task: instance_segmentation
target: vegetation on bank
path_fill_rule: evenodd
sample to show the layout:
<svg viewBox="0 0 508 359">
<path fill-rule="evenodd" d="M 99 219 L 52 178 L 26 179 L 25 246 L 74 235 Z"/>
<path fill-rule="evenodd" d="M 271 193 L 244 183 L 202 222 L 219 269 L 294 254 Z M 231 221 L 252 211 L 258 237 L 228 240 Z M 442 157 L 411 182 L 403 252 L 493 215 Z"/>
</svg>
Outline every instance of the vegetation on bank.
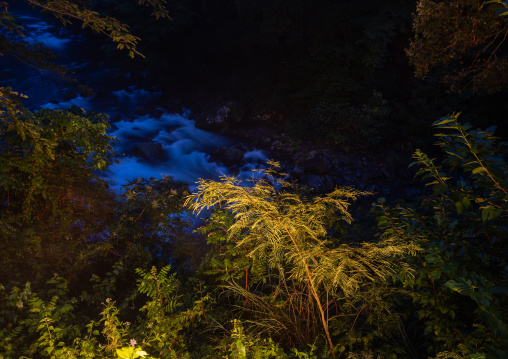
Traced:
<svg viewBox="0 0 508 359">
<path fill-rule="evenodd" d="M 2 93 L 2 222 L 1 349 L 3 357 L 136 357 L 146 352 L 152 357 L 293 357 L 297 358 L 342 356 L 359 357 L 503 357 L 508 349 L 506 321 L 508 282 L 507 250 L 508 168 L 491 130 L 481 131 L 459 123 L 457 114 L 435 122 L 440 147 L 445 155 L 441 163 L 417 150 L 414 155 L 419 175 L 433 190 L 413 204 L 386 205 L 381 198 L 372 206 L 378 225 L 370 230 L 375 234 L 358 238 L 349 235 L 355 226 L 348 207 L 357 197 L 371 194 L 350 188 L 340 188 L 322 197 L 282 180 L 276 169 L 277 163 L 247 186 L 228 176 L 219 182 L 203 180 L 195 193 L 189 195 L 184 185 L 167 178 L 135 181 L 124 186 L 124 193 L 115 196 L 92 170 L 110 162 L 112 152 L 104 118 L 78 109 L 31 112 L 21 107 L 17 93 Z M 212 210 L 201 230 L 208 242 L 205 259 L 192 261 L 188 254 L 199 249 L 186 232 L 185 211 Z"/>
<path fill-rule="evenodd" d="M 108 117 L 80 109 L 31 111 L 22 105 L 25 95 L 0 87 L 0 342 L 0 358 L 330 358 L 505 358 L 508 351 L 508 218 L 508 170 L 505 145 L 494 136 L 494 128 L 480 130 L 460 122 L 458 112 L 439 119 L 433 126 L 439 149 L 434 158 L 417 149 L 413 155 L 418 177 L 430 190 L 412 203 L 393 202 L 372 198 L 372 211 L 356 218 L 351 206 L 358 198 L 376 195 L 347 187 L 322 195 L 287 181 L 273 161 L 247 184 L 228 176 L 219 181 L 201 180 L 196 191 L 190 194 L 186 185 L 169 177 L 130 181 L 119 194 L 112 192 L 98 173 L 113 162 L 115 139 L 107 133 Z M 450 2 L 457 11 L 450 11 L 443 2 L 420 1 L 415 24 L 416 36 L 409 53 L 420 74 L 436 69 L 453 73 L 487 43 L 501 53 L 504 18 L 480 13 L 494 7 L 504 14 L 503 4 L 493 1 L 490 5 Z M 352 106 L 329 103 L 326 96 L 309 113 L 318 135 L 338 133 L 346 116 L 356 140 L 383 144 L 384 139 L 371 138 L 372 127 L 396 130 L 397 124 L 386 122 L 390 111 L 383 97 L 375 92 L 370 101 Z M 117 22 L 81 7 L 82 3 L 59 0 L 52 2 L 29 2 L 65 16 L 77 17 L 94 27 L 116 31 Z M 468 33 L 458 25 L 443 32 L 421 30 L 428 26 L 447 20 L 455 14 L 492 23 L 482 23 L 473 42 L 461 42 Z M 261 8 L 264 22 L 295 13 L 279 13 L 269 5 L 273 3 L 294 11 L 297 3 L 305 10 L 307 2 L 260 2 L 258 7 L 239 1 L 234 5 L 258 15 Z M 492 59 L 481 53 L 459 80 L 471 79 L 480 90 L 490 72 L 482 72 Z M 31 56 L 38 48 L 21 48 L 0 33 L 1 53 Z M 445 61 L 418 69 L 426 55 L 451 50 Z M 206 213 L 203 226 L 191 234 L 190 212 Z M 2 10 L 0 26 L 15 32 L 14 19 Z M 139 1 L 165 14 L 165 1 Z M 290 47 L 292 30 L 283 28 L 277 33 Z M 136 46 L 122 31 L 114 40 Z M 458 49 L 445 45 L 454 35 L 456 29 Z M 360 57 L 352 50 L 351 61 Z M 352 99 L 334 92 L 341 100 Z M 335 144 L 352 145 L 340 139 Z M 341 79 L 359 74 L 353 71 Z"/>
</svg>

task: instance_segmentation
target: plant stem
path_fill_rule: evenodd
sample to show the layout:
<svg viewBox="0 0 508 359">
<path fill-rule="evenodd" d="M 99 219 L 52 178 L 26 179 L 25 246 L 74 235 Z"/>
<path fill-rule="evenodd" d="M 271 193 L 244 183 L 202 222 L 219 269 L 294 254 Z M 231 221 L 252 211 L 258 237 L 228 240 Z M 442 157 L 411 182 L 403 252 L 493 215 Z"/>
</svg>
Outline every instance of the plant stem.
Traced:
<svg viewBox="0 0 508 359">
<path fill-rule="evenodd" d="M 328 327 L 328 323 L 326 319 L 324 310 L 322 305 L 318 294 L 312 280 L 312 275 L 304 257 L 302 255 L 296 242 L 294 238 L 288 229 L 286 225 L 283 225 L 285 230 L 293 243 L 302 262 L 305 268 L 312 293 L 315 299 L 319 309 L 323 326 L 333 357 L 335 357 L 335 353 L 333 343 L 330 336 Z"/>
</svg>

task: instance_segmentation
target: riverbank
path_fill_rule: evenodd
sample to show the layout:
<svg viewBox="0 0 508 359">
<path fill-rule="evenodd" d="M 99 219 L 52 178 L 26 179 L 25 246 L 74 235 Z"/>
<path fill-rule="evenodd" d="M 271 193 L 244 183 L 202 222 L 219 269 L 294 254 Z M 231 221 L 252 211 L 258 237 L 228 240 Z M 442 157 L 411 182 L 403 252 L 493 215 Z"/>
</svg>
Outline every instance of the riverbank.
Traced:
<svg viewBox="0 0 508 359">
<path fill-rule="evenodd" d="M 370 149 L 348 151 L 326 139 L 319 140 L 298 138 L 288 134 L 284 125 L 288 120 L 285 114 L 272 111 L 251 113 L 240 104 L 233 101 L 226 101 L 221 103 L 196 106 L 191 117 L 196 123 L 196 127 L 222 134 L 247 147 L 265 151 L 267 157 L 281 163 L 283 171 L 288 174 L 288 178 L 322 193 L 331 191 L 338 186 L 351 186 L 364 190 L 375 192 L 377 197 L 385 197 L 392 200 L 400 199 L 413 200 L 423 192 L 422 186 L 413 179 L 415 171 L 408 168 L 415 148 L 411 142 L 397 143 Z"/>
</svg>

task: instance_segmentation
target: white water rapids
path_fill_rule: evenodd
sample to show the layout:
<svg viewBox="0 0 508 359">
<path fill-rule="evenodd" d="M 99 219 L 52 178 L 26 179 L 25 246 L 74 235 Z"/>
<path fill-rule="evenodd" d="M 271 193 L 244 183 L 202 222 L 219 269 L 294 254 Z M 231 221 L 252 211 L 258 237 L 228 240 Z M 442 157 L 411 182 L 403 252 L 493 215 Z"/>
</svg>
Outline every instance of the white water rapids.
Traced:
<svg viewBox="0 0 508 359">
<path fill-rule="evenodd" d="M 189 111 L 184 109 L 179 113 L 168 113 L 163 106 L 163 94 L 156 89 L 139 89 L 127 73 L 118 77 L 118 70 L 109 68 L 101 61 L 99 50 L 91 48 L 84 37 L 75 36 L 64 30 L 58 30 L 40 18 L 37 13 L 31 14 L 18 13 L 17 16 L 24 25 L 25 40 L 33 43 L 40 42 L 60 55 L 59 62 L 76 71 L 78 80 L 100 95 L 85 98 L 81 97 L 65 98 L 66 89 L 57 87 L 54 83 L 43 81 L 39 73 L 18 62 L 2 59 L 4 65 L 0 70 L 0 86 L 10 86 L 15 90 L 28 96 L 27 105 L 33 110 L 40 108 L 64 109 L 76 105 L 87 111 L 95 111 L 109 114 L 112 119 L 110 133 L 121 141 L 116 150 L 120 163 L 111 166 L 104 176 L 113 181 L 112 187 L 117 190 L 128 180 L 143 177 L 161 178 L 165 174 L 193 185 L 199 178 L 218 179 L 221 174 L 230 175 L 230 169 L 217 162 L 210 161 L 210 152 L 221 146 L 233 146 L 237 144 L 231 139 L 195 128 L 193 121 L 189 120 Z M 155 160 L 145 160 L 131 156 L 131 149 L 137 144 L 151 141 L 162 144 L 164 155 Z M 246 178 L 252 175 L 251 170 L 259 166 L 266 158 L 263 152 L 255 149 L 248 149 L 241 166 L 236 171 L 240 177 Z"/>
</svg>

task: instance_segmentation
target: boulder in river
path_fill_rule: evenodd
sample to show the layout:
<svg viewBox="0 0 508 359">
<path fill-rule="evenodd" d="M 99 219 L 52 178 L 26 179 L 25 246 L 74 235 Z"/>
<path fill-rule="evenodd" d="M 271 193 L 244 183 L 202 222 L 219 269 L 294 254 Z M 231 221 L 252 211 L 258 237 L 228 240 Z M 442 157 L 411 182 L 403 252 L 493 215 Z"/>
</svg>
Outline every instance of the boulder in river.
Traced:
<svg viewBox="0 0 508 359">
<path fill-rule="evenodd" d="M 239 164 L 242 159 L 243 159 L 246 152 L 242 147 L 238 146 L 236 147 L 230 148 L 225 151 L 221 157 L 222 157 L 222 161 L 225 166 L 231 166 Z"/>
<path fill-rule="evenodd" d="M 203 114 L 196 119 L 195 126 L 198 128 L 206 130 L 218 130 L 223 129 L 237 125 L 243 120 L 244 114 L 244 110 L 242 105 L 237 102 L 231 101 L 219 106 L 216 110 Z"/>
<path fill-rule="evenodd" d="M 142 143 L 139 143 L 135 145 L 132 149 L 132 154 L 133 156 L 142 158 L 147 159 L 151 159 L 160 155 L 163 153 L 163 149 L 162 144 L 153 142 L 146 142 Z"/>
<path fill-rule="evenodd" d="M 243 160 L 244 156 L 247 151 L 240 145 L 228 148 L 223 146 L 211 151 L 210 156 L 210 161 L 218 162 L 222 162 L 224 166 L 228 167 L 238 165 Z"/>
<path fill-rule="evenodd" d="M 210 152 L 211 158 L 216 159 L 220 159 L 220 157 L 224 155 L 224 154 L 228 149 L 228 147 L 224 146 L 223 146 L 215 149 Z"/>
<path fill-rule="evenodd" d="M 312 188 L 319 192 L 328 192 L 333 190 L 334 184 L 333 180 L 331 176 L 322 176 L 306 174 L 300 177 L 301 184 Z"/>
<path fill-rule="evenodd" d="M 306 174 L 321 175 L 326 175 L 330 174 L 331 170 L 331 164 L 329 160 L 325 157 L 321 156 L 319 156 L 311 159 L 304 163 L 303 169 Z"/>
</svg>

